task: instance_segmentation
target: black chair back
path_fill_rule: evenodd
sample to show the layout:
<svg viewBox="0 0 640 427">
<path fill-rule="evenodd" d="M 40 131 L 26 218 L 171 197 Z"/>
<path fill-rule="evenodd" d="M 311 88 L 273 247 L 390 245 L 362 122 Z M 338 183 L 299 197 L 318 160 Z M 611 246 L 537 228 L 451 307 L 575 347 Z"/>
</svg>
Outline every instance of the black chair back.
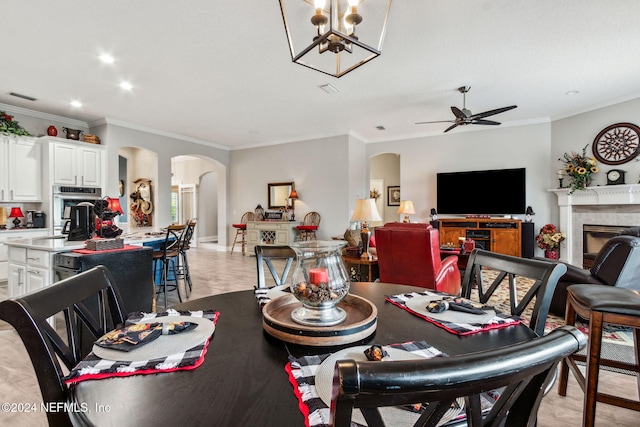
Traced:
<svg viewBox="0 0 640 427">
<path fill-rule="evenodd" d="M 277 286 L 284 285 L 291 266 L 296 257 L 295 251 L 288 246 L 259 245 L 255 246 L 255 251 L 257 267 L 257 287 L 262 288 L 266 287 L 264 264 L 266 264 Z M 286 261 L 281 274 L 278 273 L 272 261 L 277 259 Z"/>
<path fill-rule="evenodd" d="M 358 362 L 351 360 L 337 361 L 334 374 L 330 425 L 337 427 L 350 427 L 353 408 L 360 408 L 370 427 L 385 425 L 378 408 L 416 403 L 429 403 L 414 426 L 436 426 L 457 398 L 464 397 L 467 426 L 475 427 L 494 427 L 505 426 L 514 427 L 535 426 L 539 404 L 544 392 L 544 385 L 553 374 L 559 361 L 586 346 L 586 336 L 574 327 L 563 326 L 545 336 L 510 346 L 458 356 L 391 362 Z M 481 404 L 481 393 L 502 388 L 500 397 L 489 412 L 483 415 Z"/>
<path fill-rule="evenodd" d="M 186 220 L 186 227 L 181 237 L 179 251 L 182 253 L 190 248 L 190 243 L 193 237 L 194 232 L 196 224 L 196 220 Z"/>
<path fill-rule="evenodd" d="M 37 377 L 44 402 L 68 402 L 68 389 L 63 380 L 65 373 L 59 362 L 63 363 L 67 370 L 71 369 L 87 355 L 92 344 L 95 340 L 124 322 L 125 318 L 122 301 L 111 274 L 104 266 L 98 266 L 33 293 L 21 297 L 0 302 L 0 318 L 13 326 L 18 333 L 30 357 Z M 50 425 L 70 425 L 69 415 L 63 411 L 46 413 Z M 64 317 L 64 325 L 51 326 L 48 319 L 61 312 Z"/>
<path fill-rule="evenodd" d="M 462 285 L 462 297 L 471 298 L 471 293 L 474 287 L 477 287 L 479 302 L 486 303 L 495 292 L 502 286 L 508 285 L 510 314 L 524 317 L 525 310 L 535 296 L 535 301 L 529 320 L 529 327 L 539 335 L 543 335 L 550 304 L 559 279 L 566 271 L 566 266 L 559 263 L 537 259 L 528 259 L 500 254 L 479 249 L 475 249 L 469 258 Z M 518 277 L 533 279 L 533 284 L 520 300 L 517 293 L 516 281 Z M 487 286 L 483 273 L 488 269 L 496 271 L 498 276 Z"/>
<path fill-rule="evenodd" d="M 611 238 L 605 243 L 596 256 L 590 270 L 591 274 L 599 280 L 609 285 L 632 289 L 638 289 L 638 278 L 640 274 L 640 238 L 628 235 L 622 235 Z"/>
</svg>

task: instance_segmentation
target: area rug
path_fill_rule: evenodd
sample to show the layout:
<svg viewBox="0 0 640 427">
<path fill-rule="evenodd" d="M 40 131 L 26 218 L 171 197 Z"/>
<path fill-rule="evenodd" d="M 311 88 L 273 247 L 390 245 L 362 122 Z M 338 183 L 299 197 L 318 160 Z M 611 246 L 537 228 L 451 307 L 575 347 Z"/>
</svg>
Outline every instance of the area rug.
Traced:
<svg viewBox="0 0 640 427">
<path fill-rule="evenodd" d="M 626 328 L 614 325 L 605 325 L 603 335 L 601 356 L 608 359 L 624 361 L 631 363 L 635 359 L 633 336 L 631 328 Z M 510 313 L 508 281 L 506 277 L 499 287 L 486 304 L 493 306 L 500 311 Z M 516 277 L 516 291 L 519 302 L 534 283 L 532 279 L 521 277 Z M 565 319 L 559 316 L 548 314 L 545 325 L 545 334 L 556 328 L 566 324 Z M 498 272 L 494 270 L 487 269 L 483 269 L 483 279 L 485 286 L 489 286 L 497 276 Z M 535 303 L 534 297 L 523 313 L 526 318 L 530 318 L 531 312 Z M 588 336 L 588 325 L 576 321 L 576 327 Z M 612 368 L 603 367 L 603 369 L 607 369 L 628 374 L 635 374 L 631 372 Z M 472 289 L 472 300 L 478 300 L 477 289 Z M 586 349 L 584 349 L 578 354 L 586 354 Z"/>
</svg>

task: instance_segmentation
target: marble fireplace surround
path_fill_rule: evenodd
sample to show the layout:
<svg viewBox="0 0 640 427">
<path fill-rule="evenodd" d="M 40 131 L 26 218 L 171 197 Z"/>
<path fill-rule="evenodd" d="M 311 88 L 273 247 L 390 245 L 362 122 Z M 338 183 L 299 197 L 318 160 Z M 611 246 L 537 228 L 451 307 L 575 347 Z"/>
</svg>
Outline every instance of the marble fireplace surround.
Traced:
<svg viewBox="0 0 640 427">
<path fill-rule="evenodd" d="M 549 190 L 557 195 L 559 210 L 559 230 L 564 231 L 567 236 L 561 247 L 560 256 L 561 260 L 582 267 L 583 237 L 583 224 L 590 224 L 624 226 L 640 226 L 640 184 L 590 187 L 582 191 L 578 190 L 569 195 L 569 189 L 557 189 Z"/>
</svg>

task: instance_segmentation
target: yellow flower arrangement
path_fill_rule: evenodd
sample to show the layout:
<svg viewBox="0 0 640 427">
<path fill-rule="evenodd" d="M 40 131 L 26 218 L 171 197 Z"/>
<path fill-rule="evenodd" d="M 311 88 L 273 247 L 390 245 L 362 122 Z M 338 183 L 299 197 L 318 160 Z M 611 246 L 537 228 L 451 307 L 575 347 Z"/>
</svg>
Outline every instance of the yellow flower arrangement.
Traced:
<svg viewBox="0 0 640 427">
<path fill-rule="evenodd" d="M 591 157 L 587 157 L 586 153 L 587 145 L 584 146 L 581 154 L 573 152 L 564 154 L 562 159 L 557 159 L 563 163 L 566 175 L 572 179 L 569 185 L 570 190 L 569 194 L 572 194 L 576 190 L 584 190 L 591 182 L 592 174 L 599 172 L 595 158 Z"/>
</svg>

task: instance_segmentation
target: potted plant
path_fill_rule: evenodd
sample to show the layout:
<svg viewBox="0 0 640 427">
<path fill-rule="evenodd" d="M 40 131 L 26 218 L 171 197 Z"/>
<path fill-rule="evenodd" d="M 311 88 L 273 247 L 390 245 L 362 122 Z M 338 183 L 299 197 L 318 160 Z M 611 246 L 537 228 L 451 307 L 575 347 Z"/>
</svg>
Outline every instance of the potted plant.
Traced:
<svg viewBox="0 0 640 427">
<path fill-rule="evenodd" d="M 20 126 L 17 121 L 13 121 L 13 116 L 8 115 L 5 111 L 0 111 L 0 134 L 12 134 L 20 136 L 30 136 L 30 133 Z"/>
<path fill-rule="evenodd" d="M 565 233 L 558 231 L 556 226 L 552 224 L 547 224 L 541 228 L 539 233 L 536 237 L 536 243 L 539 248 L 543 249 L 545 258 L 552 259 L 558 259 L 560 243 L 565 240 L 566 236 Z"/>
</svg>

